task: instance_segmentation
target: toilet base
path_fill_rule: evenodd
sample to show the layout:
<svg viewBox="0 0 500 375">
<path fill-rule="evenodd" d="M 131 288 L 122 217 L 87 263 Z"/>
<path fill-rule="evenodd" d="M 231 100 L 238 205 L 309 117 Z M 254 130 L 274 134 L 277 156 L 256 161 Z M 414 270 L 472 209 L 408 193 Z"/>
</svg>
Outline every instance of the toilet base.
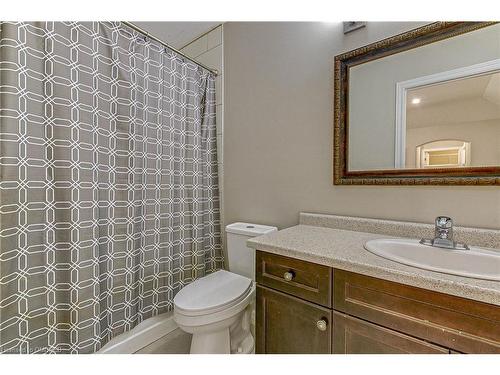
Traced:
<svg viewBox="0 0 500 375">
<path fill-rule="evenodd" d="M 192 337 L 190 353 L 193 354 L 230 354 L 230 335 L 229 328 L 220 330 L 211 332 L 206 332 L 194 333 Z"/>
<path fill-rule="evenodd" d="M 251 354 L 254 350 L 254 339 L 248 325 L 251 313 L 250 307 L 240 313 L 236 316 L 209 327 L 197 327 L 197 329 L 190 329 L 187 327 L 180 328 L 192 333 L 192 337 L 190 353 L 193 354 Z"/>
</svg>

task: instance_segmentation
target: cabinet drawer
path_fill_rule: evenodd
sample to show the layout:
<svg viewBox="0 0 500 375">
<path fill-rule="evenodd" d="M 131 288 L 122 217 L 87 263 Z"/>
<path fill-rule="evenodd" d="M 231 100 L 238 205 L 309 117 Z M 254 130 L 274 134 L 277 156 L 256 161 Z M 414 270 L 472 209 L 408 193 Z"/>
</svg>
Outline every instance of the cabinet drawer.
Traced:
<svg viewBox="0 0 500 375">
<path fill-rule="evenodd" d="M 333 353 L 338 354 L 444 354 L 448 354 L 449 350 L 403 334 L 386 328 L 375 325 L 353 317 L 339 313 L 334 312 L 333 317 Z"/>
<path fill-rule="evenodd" d="M 500 353 L 500 307 L 436 292 L 340 270 L 334 270 L 334 301 L 335 309 L 345 313 L 412 336 L 464 353 Z"/>
<path fill-rule="evenodd" d="M 256 352 L 260 354 L 268 353 L 277 354 L 331 354 L 332 331 L 331 327 L 332 317 L 332 311 L 328 309 L 258 285 L 257 290 L 256 323 Z M 323 325 L 318 328 L 318 321 Z"/>
<path fill-rule="evenodd" d="M 256 251 L 256 280 L 258 284 L 291 294 L 297 297 L 328 307 L 332 307 L 332 274 L 333 270 L 329 267 L 260 251 Z"/>
</svg>

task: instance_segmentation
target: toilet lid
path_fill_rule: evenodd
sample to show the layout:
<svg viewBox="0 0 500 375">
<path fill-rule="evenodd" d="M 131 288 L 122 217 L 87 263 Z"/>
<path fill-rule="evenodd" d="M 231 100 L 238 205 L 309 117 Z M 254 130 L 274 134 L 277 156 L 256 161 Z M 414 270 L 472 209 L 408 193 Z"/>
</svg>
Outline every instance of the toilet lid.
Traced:
<svg viewBox="0 0 500 375">
<path fill-rule="evenodd" d="M 181 289 L 174 298 L 175 309 L 187 315 L 201 315 L 219 311 L 235 304 L 242 300 L 250 292 L 252 285 L 252 280 L 246 277 L 223 270 L 220 270 L 195 281 Z"/>
</svg>

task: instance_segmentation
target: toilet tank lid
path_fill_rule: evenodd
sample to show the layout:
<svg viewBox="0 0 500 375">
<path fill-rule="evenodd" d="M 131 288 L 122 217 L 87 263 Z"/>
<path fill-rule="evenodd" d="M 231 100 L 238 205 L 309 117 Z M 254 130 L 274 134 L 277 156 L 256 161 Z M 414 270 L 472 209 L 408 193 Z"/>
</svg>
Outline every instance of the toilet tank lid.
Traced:
<svg viewBox="0 0 500 375">
<path fill-rule="evenodd" d="M 226 226 L 226 232 L 229 233 L 239 234 L 254 237 L 258 236 L 277 231 L 277 227 L 262 225 L 251 223 L 240 222 L 236 222 Z"/>
</svg>

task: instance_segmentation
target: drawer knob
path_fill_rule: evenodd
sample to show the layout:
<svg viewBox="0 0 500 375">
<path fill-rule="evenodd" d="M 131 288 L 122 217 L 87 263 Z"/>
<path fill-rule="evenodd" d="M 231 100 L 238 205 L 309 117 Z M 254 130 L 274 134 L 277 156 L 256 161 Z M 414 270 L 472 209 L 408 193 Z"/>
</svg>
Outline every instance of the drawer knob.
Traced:
<svg viewBox="0 0 500 375">
<path fill-rule="evenodd" d="M 319 320 L 316 323 L 317 328 L 321 331 L 326 331 L 327 327 L 327 321 L 323 319 Z"/>
<path fill-rule="evenodd" d="M 286 281 L 290 281 L 292 280 L 294 276 L 293 272 L 285 272 L 283 276 Z"/>
</svg>

